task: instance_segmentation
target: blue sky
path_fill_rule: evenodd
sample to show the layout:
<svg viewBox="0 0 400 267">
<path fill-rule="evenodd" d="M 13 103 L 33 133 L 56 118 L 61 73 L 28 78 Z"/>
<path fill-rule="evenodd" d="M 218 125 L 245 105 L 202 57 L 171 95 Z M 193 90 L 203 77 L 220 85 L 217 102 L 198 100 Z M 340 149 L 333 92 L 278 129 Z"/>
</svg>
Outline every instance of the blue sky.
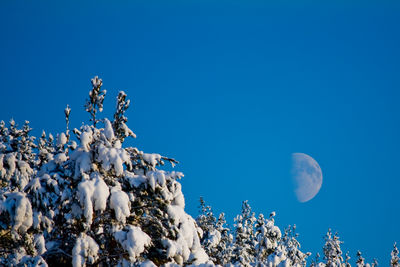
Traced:
<svg viewBox="0 0 400 267">
<path fill-rule="evenodd" d="M 111 4 L 106 1 L 71 1 L 67 4 L 51 1 L 0 1 L 0 118 L 7 121 L 12 117 L 21 124 L 28 119 L 37 135 L 42 129 L 55 133 L 64 130 L 63 108 L 70 104 L 72 126 L 77 127 L 89 118 L 82 108 L 90 87 L 90 78 L 99 74 L 108 92 L 104 115 L 112 115 L 118 90 L 124 90 L 134 104 L 128 112 L 129 125 L 139 137 L 128 143 L 147 152 L 155 152 L 176 158 L 182 163 L 176 168 L 186 173 L 182 182 L 188 212 L 195 217 L 200 195 L 218 212 L 226 212 L 229 224 L 240 210 L 242 200 L 248 200 L 256 213 L 277 212 L 276 222 L 281 228 L 296 223 L 303 249 L 315 253 L 323 247 L 323 236 L 329 228 L 339 232 L 345 251 L 349 250 L 353 259 L 357 250 L 361 250 L 368 261 L 377 257 L 382 266 L 387 265 L 394 240 L 400 243 L 399 189 L 400 107 L 399 103 L 400 39 L 400 5 L 389 1 L 326 1 L 322 3 L 309 1 L 256 1 L 121 1 Z M 324 178 L 321 190 L 315 198 L 305 203 L 297 203 L 290 184 L 290 156 L 294 151 L 308 154 L 320 163 Z"/>
</svg>

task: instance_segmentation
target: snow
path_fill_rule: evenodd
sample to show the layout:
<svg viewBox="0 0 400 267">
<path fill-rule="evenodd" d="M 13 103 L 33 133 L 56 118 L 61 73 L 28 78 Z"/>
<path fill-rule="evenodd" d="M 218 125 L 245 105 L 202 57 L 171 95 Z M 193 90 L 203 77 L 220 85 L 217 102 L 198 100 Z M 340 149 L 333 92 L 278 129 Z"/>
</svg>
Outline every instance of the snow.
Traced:
<svg viewBox="0 0 400 267">
<path fill-rule="evenodd" d="M 9 153 L 6 155 L 6 159 L 5 159 L 8 166 L 8 169 L 7 174 L 9 178 L 14 174 L 16 167 L 16 162 L 15 153 Z"/>
<path fill-rule="evenodd" d="M 43 234 L 36 234 L 34 237 L 34 245 L 37 252 L 40 255 L 44 254 L 46 251 L 45 240 Z"/>
<path fill-rule="evenodd" d="M 20 160 L 18 160 L 17 163 L 18 167 L 18 171 L 16 171 L 16 177 L 15 177 L 21 188 L 23 188 L 29 183 L 30 177 L 33 173 L 33 171 L 27 162 Z"/>
<path fill-rule="evenodd" d="M 64 154 L 66 153 L 59 153 L 54 157 L 54 161 L 55 163 L 60 165 L 60 164 L 64 163 L 68 159 L 66 155 Z"/>
<path fill-rule="evenodd" d="M 94 240 L 94 239 L 84 233 L 81 233 L 79 237 L 76 241 L 75 245 L 72 251 L 72 258 L 73 256 L 72 263 L 73 267 L 77 267 L 86 266 L 86 262 L 90 264 L 92 264 L 97 260 L 98 256 L 99 247 L 98 245 Z"/>
<path fill-rule="evenodd" d="M 91 132 L 85 131 L 81 133 L 80 138 L 81 147 L 85 149 L 85 151 L 89 151 L 90 147 L 89 146 L 93 139 L 92 134 Z"/>
<path fill-rule="evenodd" d="M 133 136 L 131 137 L 136 138 L 136 134 L 129 128 L 128 127 L 125 123 L 121 123 L 121 126 L 124 131 L 124 135 L 127 136 Z"/>
<path fill-rule="evenodd" d="M 161 160 L 161 155 L 153 153 L 143 153 L 142 151 L 142 156 L 145 161 L 152 166 L 155 167 L 157 163 Z"/>
<path fill-rule="evenodd" d="M 65 134 L 65 133 L 62 132 L 62 133 L 57 136 L 57 146 L 59 147 L 65 145 L 67 142 L 67 138 Z"/>
<path fill-rule="evenodd" d="M 153 261 L 147 260 L 143 262 L 138 266 L 141 267 L 158 267 L 152 262 Z"/>
<path fill-rule="evenodd" d="M 182 260 L 186 262 L 189 258 L 197 264 L 204 263 L 208 261 L 208 257 L 201 246 L 195 221 L 194 221 L 192 217 L 186 213 L 182 207 L 175 205 L 169 205 L 168 208 L 168 214 L 170 218 L 173 222 L 175 226 L 177 226 L 179 230 L 176 241 L 168 240 L 163 241 L 166 246 L 167 244 L 167 249 L 169 256 L 174 257 L 178 255 L 182 257 Z"/>
<path fill-rule="evenodd" d="M 131 187 L 135 187 L 136 188 L 143 184 L 147 181 L 147 177 L 141 174 L 137 175 L 135 173 L 127 171 L 125 171 L 124 174 L 124 178 L 127 180 Z"/>
<path fill-rule="evenodd" d="M 114 171 L 117 176 L 121 176 L 124 172 L 124 168 L 123 164 L 126 163 L 130 163 L 130 159 L 128 154 L 124 149 L 111 147 L 112 148 L 104 146 L 106 145 L 101 144 L 99 147 L 98 152 L 98 156 L 97 160 L 101 162 L 102 166 L 105 170 L 110 170 L 113 166 L 114 170 Z"/>
<path fill-rule="evenodd" d="M 114 131 L 112 127 L 111 123 L 108 119 L 104 119 L 105 128 L 104 129 L 104 134 L 105 136 L 110 142 L 114 140 L 115 136 L 114 135 Z"/>
<path fill-rule="evenodd" d="M 72 153 L 70 157 L 73 162 L 74 160 L 75 166 L 74 178 L 77 179 L 81 176 L 90 171 L 91 169 L 91 164 L 92 160 L 91 157 L 91 153 L 87 151 L 80 147 Z"/>
<path fill-rule="evenodd" d="M 91 180 L 86 180 L 79 183 L 78 188 L 78 197 L 79 201 L 83 207 L 84 210 L 83 213 L 85 217 L 88 224 L 91 224 L 93 217 L 93 205 L 95 210 L 104 211 L 106 208 L 107 200 L 110 193 L 108 187 L 101 177 L 99 173 L 94 173 Z"/>
<path fill-rule="evenodd" d="M 7 211 L 11 218 L 12 229 L 21 233 L 25 233 L 33 224 L 32 209 L 31 204 L 29 200 L 24 193 L 18 192 L 9 193 L 6 200 L 2 205 L 1 209 Z"/>
<path fill-rule="evenodd" d="M 102 79 L 98 78 L 98 76 L 95 76 L 95 77 L 91 79 L 91 80 L 93 87 L 98 87 L 102 85 Z"/>
<path fill-rule="evenodd" d="M 128 225 L 124 230 L 118 231 L 114 234 L 116 239 L 127 252 L 128 252 L 130 261 L 134 263 L 136 259 L 145 249 L 145 247 L 150 245 L 151 241 L 150 237 L 137 226 Z"/>
<path fill-rule="evenodd" d="M 221 233 L 217 230 L 215 229 L 210 232 L 209 233 L 209 239 L 208 237 L 209 245 L 212 247 L 214 247 L 218 245 L 221 239 Z"/>
<path fill-rule="evenodd" d="M 115 213 L 116 220 L 124 224 L 126 221 L 126 217 L 130 216 L 130 202 L 129 197 L 125 192 L 121 190 L 121 186 L 118 184 L 111 189 L 110 206 L 114 211 Z"/>
</svg>

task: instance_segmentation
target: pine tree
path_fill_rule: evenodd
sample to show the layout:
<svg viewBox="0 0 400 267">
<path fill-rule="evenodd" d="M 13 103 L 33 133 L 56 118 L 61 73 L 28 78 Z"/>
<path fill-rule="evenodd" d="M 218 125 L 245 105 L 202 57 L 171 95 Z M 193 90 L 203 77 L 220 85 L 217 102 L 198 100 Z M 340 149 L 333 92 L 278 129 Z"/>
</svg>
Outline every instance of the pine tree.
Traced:
<svg viewBox="0 0 400 267">
<path fill-rule="evenodd" d="M 391 253 L 391 259 L 390 263 L 392 267 L 399 267 L 400 265 L 400 259 L 398 255 L 399 255 L 399 253 L 396 243 L 396 241 L 393 246 L 393 249 Z"/>
<path fill-rule="evenodd" d="M 113 124 L 106 118 L 100 119 L 97 114 L 102 111 L 106 90 L 101 91 L 102 80 L 95 76 L 85 107 L 90 116 L 92 125 L 85 124 L 69 133 L 70 107 L 65 108 L 66 132 L 58 134 L 56 140 L 50 135 L 42 134 L 37 145 L 29 134 L 31 130 L 27 121 L 20 130 L 13 120 L 7 129 L 4 122 L 0 122 L 0 248 L 0 265 L 13 266 L 20 265 L 37 266 L 41 265 L 80 266 L 91 265 L 114 266 L 120 265 L 129 266 L 144 264 L 148 266 L 167 264 L 197 264 L 209 262 L 208 257 L 200 243 L 200 229 L 193 218 L 184 211 L 184 199 L 179 181 L 183 174 L 175 171 L 164 171 L 157 168 L 168 162 L 176 165 L 176 160 L 156 154 L 147 154 L 134 147 L 124 147 L 124 138 L 135 134 L 124 124 L 127 120 L 124 113 L 130 104 L 123 92 L 119 94 Z"/>
<path fill-rule="evenodd" d="M 356 263 L 357 267 L 366 267 L 367 265 L 365 264 L 365 260 L 362 256 L 362 253 L 359 251 L 357 251 L 357 258 Z"/>
<path fill-rule="evenodd" d="M 238 263 L 243 266 L 251 266 L 251 263 L 254 262 L 255 256 L 255 252 L 256 242 L 253 227 L 256 220 L 254 213 L 252 211 L 250 206 L 247 201 L 244 201 L 242 205 L 242 210 L 240 215 L 235 218 L 235 231 L 234 252 L 233 250 L 234 258 L 234 262 Z"/>
<path fill-rule="evenodd" d="M 226 264 L 230 262 L 232 257 L 232 235 L 230 234 L 230 230 L 226 226 L 226 222 L 224 213 L 221 213 L 217 219 L 214 215 L 211 207 L 206 205 L 202 197 L 200 199 L 200 213 L 196 220 L 203 233 L 201 239 L 201 243 L 209 257 L 214 263 L 222 265 Z"/>
<path fill-rule="evenodd" d="M 296 224 L 285 229 L 285 233 L 282 239 L 283 246 L 285 247 L 286 251 L 287 258 L 290 262 L 290 266 L 305 266 L 306 264 L 306 258 L 311 254 L 307 253 L 304 253 L 300 251 L 300 244 L 297 239 L 298 238 L 298 234 L 296 232 Z"/>
<path fill-rule="evenodd" d="M 263 214 L 260 214 L 255 225 L 256 233 L 256 239 L 257 243 L 256 248 L 257 262 L 261 263 L 266 261 L 269 255 L 270 255 L 277 249 L 278 245 L 281 240 L 281 232 L 279 228 L 274 225 L 274 220 L 275 212 L 271 212 L 269 219 L 265 219 Z"/>
<path fill-rule="evenodd" d="M 342 252 L 340 246 L 343 242 L 339 240 L 339 236 L 336 232 L 333 236 L 330 228 L 324 238 L 325 240 L 325 244 L 323 248 L 324 253 L 324 257 L 326 264 L 326 266 L 342 266 L 343 264 Z"/>
</svg>

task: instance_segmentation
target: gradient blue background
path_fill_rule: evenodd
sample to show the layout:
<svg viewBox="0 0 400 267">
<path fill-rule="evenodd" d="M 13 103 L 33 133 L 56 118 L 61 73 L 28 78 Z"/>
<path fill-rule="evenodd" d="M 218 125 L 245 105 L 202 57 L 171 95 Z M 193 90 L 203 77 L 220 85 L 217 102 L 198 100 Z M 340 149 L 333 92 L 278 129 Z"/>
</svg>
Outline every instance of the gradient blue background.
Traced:
<svg viewBox="0 0 400 267">
<path fill-rule="evenodd" d="M 350 250 L 353 263 L 357 249 L 361 250 L 368 261 L 376 256 L 382 266 L 387 266 L 394 241 L 400 241 L 399 188 L 400 59 L 400 5 L 390 1 L 335 1 L 228 1 L 136 1 L 121 1 L 111 4 L 106 1 L 75 1 L 65 4 L 54 1 L 0 1 L 0 119 L 8 120 L 12 117 L 20 124 L 29 119 L 36 135 L 43 130 L 55 133 L 65 130 L 63 108 L 68 104 L 72 107 L 72 127 L 78 127 L 89 118 L 82 108 L 90 87 L 90 78 L 99 74 L 108 92 L 104 114 L 110 116 L 114 109 L 117 92 L 124 89 L 134 104 L 128 112 L 129 125 L 139 137 L 128 143 L 147 152 L 155 152 L 177 158 L 181 163 L 177 168 L 186 174 L 182 181 L 188 212 L 196 217 L 199 197 L 203 196 L 216 212 L 226 212 L 229 224 L 240 210 L 242 201 L 247 199 L 257 213 L 277 212 L 276 222 L 282 228 L 296 223 L 304 251 L 319 252 L 323 245 L 323 236 L 330 226 L 344 240 L 343 251 Z M 320 193 L 308 203 L 297 203 L 290 184 L 290 156 L 294 151 L 309 154 L 318 161 L 323 171 L 324 180 Z"/>
</svg>

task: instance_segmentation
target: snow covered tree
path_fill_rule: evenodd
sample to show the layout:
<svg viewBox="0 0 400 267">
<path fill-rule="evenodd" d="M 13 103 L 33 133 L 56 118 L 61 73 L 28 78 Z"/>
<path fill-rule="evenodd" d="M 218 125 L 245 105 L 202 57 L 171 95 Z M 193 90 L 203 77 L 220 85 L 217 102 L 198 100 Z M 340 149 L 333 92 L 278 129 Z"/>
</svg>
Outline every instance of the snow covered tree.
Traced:
<svg viewBox="0 0 400 267">
<path fill-rule="evenodd" d="M 362 257 L 362 253 L 359 251 L 357 251 L 357 258 L 356 263 L 357 267 L 364 267 L 366 266 L 365 261 L 366 260 Z"/>
<path fill-rule="evenodd" d="M 400 259 L 398 255 L 399 255 L 399 253 L 396 243 L 394 243 L 392 252 L 391 253 L 391 259 L 390 263 L 392 267 L 399 267 L 400 265 Z"/>
<path fill-rule="evenodd" d="M 285 231 L 284 235 L 282 239 L 283 246 L 285 247 L 286 251 L 287 258 L 290 262 L 290 266 L 305 266 L 306 264 L 306 258 L 311 254 L 309 253 L 304 253 L 299 250 L 301 246 L 298 240 L 297 241 L 298 235 L 296 232 L 296 225 L 290 226 L 289 224 L 289 226 Z"/>
<path fill-rule="evenodd" d="M 337 266 L 342 266 L 343 264 L 342 252 L 340 246 L 343 242 L 339 240 L 339 236 L 336 232 L 333 236 L 330 228 L 324 238 L 325 240 L 325 244 L 323 248 L 325 263 L 326 261 L 326 266 L 336 267 Z"/>
<path fill-rule="evenodd" d="M 200 198 L 200 214 L 196 220 L 198 225 L 203 231 L 201 239 L 201 243 L 211 260 L 216 264 L 224 265 L 230 262 L 232 257 L 232 242 L 233 238 L 230 232 L 229 228 L 226 227 L 226 222 L 224 214 L 222 212 L 219 216 L 218 219 L 215 217 L 210 206 L 206 206 L 203 198 Z"/>
<path fill-rule="evenodd" d="M 266 262 L 268 256 L 272 254 L 276 249 L 281 239 L 281 232 L 279 228 L 274 225 L 274 220 L 275 212 L 272 212 L 269 219 L 265 219 L 263 214 L 259 214 L 258 218 L 255 225 L 256 233 L 256 239 L 257 243 L 256 248 L 256 258 L 258 263 Z"/>
<path fill-rule="evenodd" d="M 242 204 L 242 210 L 240 215 L 235 218 L 235 234 L 234 249 L 233 254 L 234 256 L 233 261 L 243 266 L 251 266 L 251 263 L 254 262 L 256 252 L 255 251 L 256 243 L 254 229 L 254 224 L 256 220 L 255 215 L 252 211 L 250 206 L 246 200 Z"/>
<path fill-rule="evenodd" d="M 84 124 L 78 129 L 73 130 L 74 136 L 70 136 L 69 129 L 70 107 L 65 108 L 66 132 L 58 134 L 56 139 L 43 133 L 36 145 L 29 134 L 31 130 L 27 121 L 20 130 L 12 119 L 8 128 L 3 121 L 0 125 L 0 265 L 13 266 L 19 265 L 38 266 L 54 265 L 79 266 L 93 265 L 114 266 L 127 266 L 140 265 L 147 266 L 175 264 L 181 265 L 207 263 L 209 259 L 200 243 L 200 229 L 193 218 L 184 211 L 184 199 L 179 181 L 183 174 L 175 171 L 165 171 L 158 168 L 168 162 L 176 164 L 175 160 L 156 154 L 147 154 L 134 147 L 124 147 L 124 139 L 129 136 L 135 137 L 134 133 L 126 126 L 127 119 L 124 114 L 129 105 L 125 92 L 120 92 L 117 99 L 117 107 L 113 123 L 106 118 L 99 118 L 98 113 L 102 111 L 106 91 L 101 89 L 103 81 L 96 76 L 92 81 L 92 88 L 84 108 L 90 115 L 92 125 Z"/>
</svg>

